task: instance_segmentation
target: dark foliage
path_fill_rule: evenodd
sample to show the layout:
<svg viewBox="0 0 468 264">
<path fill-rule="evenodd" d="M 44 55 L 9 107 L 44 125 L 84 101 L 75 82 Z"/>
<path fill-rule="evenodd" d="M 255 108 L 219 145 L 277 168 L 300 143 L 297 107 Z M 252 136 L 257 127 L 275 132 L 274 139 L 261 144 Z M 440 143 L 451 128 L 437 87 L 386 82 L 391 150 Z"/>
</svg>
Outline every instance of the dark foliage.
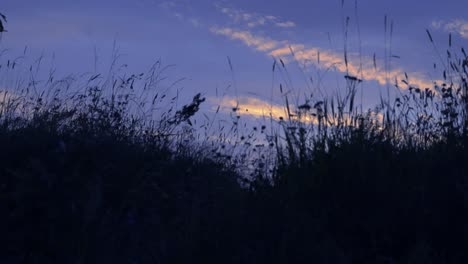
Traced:
<svg viewBox="0 0 468 264">
<path fill-rule="evenodd" d="M 194 140 L 192 119 L 205 99 L 198 93 L 191 103 L 174 112 L 172 106 L 155 121 L 146 114 L 140 117 L 134 113 L 146 107 L 144 103 L 130 104 L 136 97 L 132 94 L 134 83 L 145 77 L 140 75 L 106 81 L 102 86 L 92 84 L 100 75 L 90 77 L 83 92 L 67 97 L 56 95 L 54 90 L 31 97 L 29 93 L 1 91 L 0 113 L 0 263 L 325 263 L 468 263 L 468 76 L 468 58 L 463 50 L 464 58 L 452 61 L 452 75 L 461 77 L 424 91 L 410 86 L 394 104 L 383 102 L 379 111 L 358 113 L 354 105 L 355 87 L 362 80 L 347 75 L 346 80 L 350 87 L 348 96 L 334 102 L 325 98 L 298 106 L 297 114 L 285 99 L 289 118 L 281 118 L 278 125 L 285 132 L 272 136 L 268 147 L 276 147 L 276 163 L 268 174 L 269 167 L 259 158 L 253 177 L 247 181 L 238 168 L 244 166 L 233 157 L 208 150 Z M 152 71 L 143 91 L 160 80 Z M 152 99 L 151 110 L 165 95 L 141 97 Z M 310 123 L 299 119 L 310 114 Z M 110 92 L 102 88 L 110 83 Z M 228 150 L 224 145 L 213 148 Z M 267 127 L 261 126 L 262 135 Z"/>
</svg>

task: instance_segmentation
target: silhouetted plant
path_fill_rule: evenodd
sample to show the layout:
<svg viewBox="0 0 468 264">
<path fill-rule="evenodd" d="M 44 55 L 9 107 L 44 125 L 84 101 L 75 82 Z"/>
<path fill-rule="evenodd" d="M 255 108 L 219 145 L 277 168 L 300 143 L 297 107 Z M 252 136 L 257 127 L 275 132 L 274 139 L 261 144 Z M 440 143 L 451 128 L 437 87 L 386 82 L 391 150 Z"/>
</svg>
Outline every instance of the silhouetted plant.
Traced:
<svg viewBox="0 0 468 264">
<path fill-rule="evenodd" d="M 300 263 L 463 263 L 467 261 L 468 144 L 468 58 L 463 48 L 460 55 L 449 51 L 448 66 L 443 73 L 444 81 L 423 89 L 412 86 L 407 76 L 394 102 L 383 102 L 373 109 L 360 110 L 355 102 L 359 77 L 346 75 L 345 95 L 328 98 L 310 98 L 296 107 L 290 103 L 290 95 L 280 86 L 287 114 L 276 123 L 271 120 L 271 134 L 263 123 L 243 132 L 238 106 L 233 109 L 231 128 L 220 126 L 212 131 L 213 119 L 203 124 L 205 135 L 196 128 L 196 115 L 205 99 L 197 93 L 188 104 L 177 107 L 177 97 L 169 99 L 159 86 L 164 68 L 159 61 L 146 73 L 102 76 L 98 74 L 77 78 L 70 77 L 57 80 L 52 76 L 46 81 L 15 82 L 18 87 L 0 92 L 0 232 L 0 262 L 11 263 Z M 2 65 L 4 71 L 12 71 L 19 65 L 13 60 Z"/>
</svg>

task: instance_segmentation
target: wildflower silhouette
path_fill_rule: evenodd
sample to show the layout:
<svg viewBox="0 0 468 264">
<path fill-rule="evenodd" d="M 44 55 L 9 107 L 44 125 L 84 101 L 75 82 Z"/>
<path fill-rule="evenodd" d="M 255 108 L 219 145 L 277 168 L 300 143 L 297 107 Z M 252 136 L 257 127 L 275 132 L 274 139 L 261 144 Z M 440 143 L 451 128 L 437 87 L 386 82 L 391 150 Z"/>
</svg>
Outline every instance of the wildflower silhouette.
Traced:
<svg viewBox="0 0 468 264">
<path fill-rule="evenodd" d="M 6 16 L 1 13 L 0 14 L 0 33 L 5 32 L 6 32 L 8 31 L 4 28 L 3 21 L 6 23 L 7 23 L 7 19 Z"/>
</svg>

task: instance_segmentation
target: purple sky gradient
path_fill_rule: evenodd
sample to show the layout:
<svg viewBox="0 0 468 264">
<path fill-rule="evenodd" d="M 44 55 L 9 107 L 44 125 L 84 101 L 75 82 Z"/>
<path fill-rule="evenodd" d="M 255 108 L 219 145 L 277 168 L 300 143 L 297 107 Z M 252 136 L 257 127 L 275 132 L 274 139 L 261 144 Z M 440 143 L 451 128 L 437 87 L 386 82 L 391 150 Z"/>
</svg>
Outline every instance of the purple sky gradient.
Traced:
<svg viewBox="0 0 468 264">
<path fill-rule="evenodd" d="M 344 0 L 344 7 L 341 0 L 306 0 L 284 1 L 258 0 L 213 1 L 209 0 L 93 0 L 70 1 L 66 0 L 3 0 L 0 9 L 8 18 L 7 28 L 9 32 L 3 34 L 0 44 L 1 49 L 9 49 L 9 55 L 21 54 L 28 45 L 29 57 L 34 58 L 42 54 L 47 58 L 53 58 L 59 74 L 95 71 L 95 49 L 98 56 L 97 71 L 105 71 L 109 64 L 114 39 L 118 45 L 122 63 L 130 64 L 129 71 L 144 71 L 156 60 L 161 58 L 164 64 L 175 64 L 170 73 L 174 79 L 185 77 L 184 90 L 187 96 L 200 92 L 209 97 L 215 97 L 216 90 L 226 92 L 228 96 L 235 97 L 236 93 L 233 88 L 226 90 L 229 85 L 235 83 L 238 97 L 247 102 L 252 97 L 270 102 L 272 87 L 272 52 L 290 45 L 301 46 L 302 51 L 320 51 L 323 64 L 317 64 L 316 54 L 309 53 L 309 58 L 315 61 L 301 71 L 302 59 L 295 62 L 285 52 L 278 55 L 286 62 L 292 84 L 289 88 L 301 95 L 320 85 L 322 90 L 330 92 L 343 82 L 345 73 L 336 68 L 327 71 L 327 55 L 331 64 L 336 57 L 343 59 L 345 20 L 349 16 L 347 47 L 351 62 L 358 66 L 360 62 L 368 63 L 375 53 L 379 69 L 385 69 L 385 56 L 396 55 L 390 61 L 389 71 L 409 72 L 411 78 L 429 82 L 441 78 L 431 66 L 440 61 L 425 32 L 429 28 L 443 56 L 447 47 L 449 31 L 453 33 L 454 45 L 456 49 L 468 43 L 468 1 L 458 0 L 439 1 L 365 0 L 355 1 Z M 372 105 L 376 100 L 379 90 L 385 86 L 373 77 L 368 77 L 363 84 L 365 105 Z M 278 75 L 274 85 L 273 102 L 281 103 L 276 86 L 283 79 Z M 227 62 L 228 55 L 234 68 L 234 77 Z M 387 34 L 384 27 L 384 16 L 388 17 Z M 316 84 L 305 84 L 309 77 L 315 80 Z M 390 42 L 390 26 L 393 22 L 393 34 Z M 316 83 L 322 77 L 322 83 Z"/>
</svg>

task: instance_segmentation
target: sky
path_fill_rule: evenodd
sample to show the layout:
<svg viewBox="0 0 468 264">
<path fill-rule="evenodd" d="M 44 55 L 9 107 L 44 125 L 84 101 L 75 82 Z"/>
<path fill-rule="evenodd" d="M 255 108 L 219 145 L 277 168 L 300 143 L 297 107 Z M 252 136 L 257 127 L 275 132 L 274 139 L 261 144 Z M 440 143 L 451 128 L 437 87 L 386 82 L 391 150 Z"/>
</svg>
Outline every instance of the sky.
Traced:
<svg viewBox="0 0 468 264">
<path fill-rule="evenodd" d="M 444 55 L 448 45 L 448 34 L 452 34 L 453 50 L 468 45 L 468 0 L 428 0 L 424 1 L 392 0 L 291 0 L 287 1 L 257 0 L 86 0 L 77 1 L 61 0 L 2 0 L 0 11 L 7 16 L 6 31 L 1 37 L 0 48 L 13 57 L 21 55 L 26 46 L 29 60 L 42 56 L 57 68 L 57 74 L 65 76 L 70 73 L 104 71 L 109 67 L 113 48 L 118 47 L 119 62 L 129 65 L 127 70 L 136 72 L 145 71 L 157 60 L 172 66 L 167 74 L 172 79 L 186 78 L 175 89 L 182 89 L 182 96 L 189 98 L 200 91 L 208 100 L 207 111 L 212 111 L 218 103 L 228 110 L 238 106 L 251 109 L 248 115 L 263 115 L 265 108 L 280 110 L 283 98 L 279 88 L 280 84 L 295 95 L 295 104 L 300 104 L 312 95 L 316 97 L 336 94 L 345 84 L 345 74 L 364 79 L 360 86 L 362 104 L 369 107 L 376 103 L 380 93 L 408 73 L 410 83 L 425 89 L 441 78 L 440 68 L 434 70 L 433 63 L 442 63 L 438 53 Z M 435 46 L 429 40 L 426 29 L 431 32 Z M 348 64 L 346 68 L 344 56 L 346 51 Z M 276 59 L 276 69 L 272 71 Z"/>
</svg>

